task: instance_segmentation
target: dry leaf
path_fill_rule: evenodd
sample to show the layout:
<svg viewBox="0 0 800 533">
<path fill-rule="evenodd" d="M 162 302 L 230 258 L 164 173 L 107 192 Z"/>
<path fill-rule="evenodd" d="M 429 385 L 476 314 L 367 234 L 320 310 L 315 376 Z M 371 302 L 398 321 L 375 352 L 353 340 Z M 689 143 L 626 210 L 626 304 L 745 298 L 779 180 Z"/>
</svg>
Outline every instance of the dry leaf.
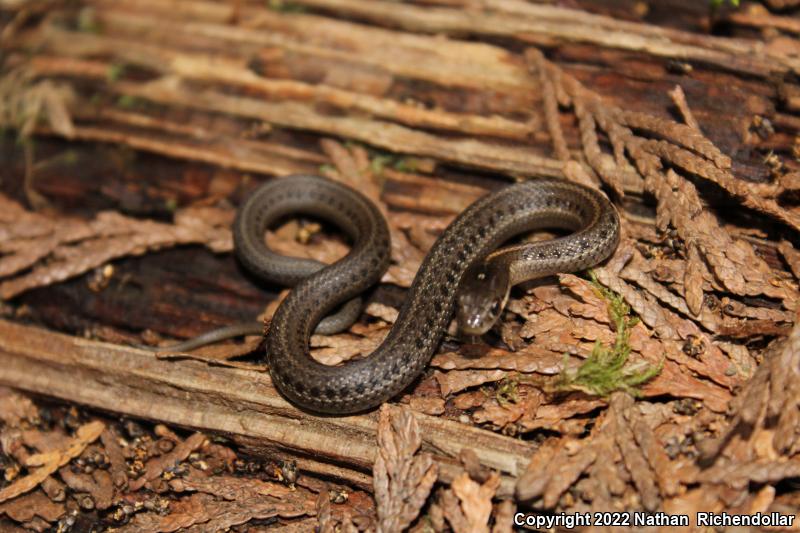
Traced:
<svg viewBox="0 0 800 533">
<path fill-rule="evenodd" d="M 37 490 L 17 497 L 0 505 L 0 516 L 4 513 L 12 519 L 18 522 L 27 522 L 37 516 L 46 521 L 51 523 L 59 519 L 65 512 L 65 507 L 63 503 L 54 503 L 44 492 Z"/>
<path fill-rule="evenodd" d="M 28 459 L 26 466 L 30 468 L 30 474 L 18 479 L 10 485 L 0 490 L 0 503 L 8 500 L 35 488 L 57 470 L 74 458 L 79 456 L 88 445 L 99 437 L 105 427 L 102 422 L 94 421 L 79 427 L 75 433 L 75 437 L 71 438 L 65 447 L 59 450 L 31 455 Z"/>
<path fill-rule="evenodd" d="M 489 520 L 492 510 L 492 500 L 500 483 L 500 477 L 496 472 L 492 472 L 488 480 L 482 484 L 473 481 L 467 473 L 462 474 L 452 481 L 451 488 L 460 501 L 460 507 L 466 522 L 466 526 L 456 527 L 456 524 L 452 524 L 456 533 L 489 533 Z"/>
<path fill-rule="evenodd" d="M 411 410 L 385 404 L 381 407 L 378 431 L 378 441 L 379 447 L 373 473 L 378 519 L 378 531 L 387 533 L 402 531 L 417 517 L 428 496 L 437 476 L 438 469 L 429 453 L 418 453 L 421 442 L 418 425 Z"/>
<path fill-rule="evenodd" d="M 130 489 L 135 491 L 143 487 L 147 483 L 160 477 L 165 470 L 173 467 L 185 459 L 194 451 L 200 448 L 206 441 L 206 436 L 201 433 L 195 433 L 184 441 L 179 443 L 169 452 L 165 454 L 151 459 L 146 463 L 143 475 L 139 478 L 129 483 Z"/>
<path fill-rule="evenodd" d="M 34 422 L 38 419 L 38 410 L 30 399 L 8 388 L 0 387 L 0 420 L 10 427 L 18 427 L 23 420 Z"/>
<path fill-rule="evenodd" d="M 19 214 L 17 220 L 0 220 L 0 251 L 6 252 L 0 259 L 0 275 L 9 278 L 0 283 L 0 298 L 8 299 L 30 289 L 65 280 L 87 272 L 114 259 L 181 244 L 204 244 L 216 252 L 232 249 L 232 238 L 228 227 L 232 218 L 232 211 L 225 216 L 208 216 L 209 208 L 189 208 L 177 214 L 174 225 L 130 218 L 115 212 L 101 212 L 92 221 L 52 218 L 24 211 L 19 205 L 0 195 L 0 205 L 8 205 L 11 211 Z M 227 220 L 226 226 L 213 226 L 207 222 L 216 219 Z"/>
</svg>

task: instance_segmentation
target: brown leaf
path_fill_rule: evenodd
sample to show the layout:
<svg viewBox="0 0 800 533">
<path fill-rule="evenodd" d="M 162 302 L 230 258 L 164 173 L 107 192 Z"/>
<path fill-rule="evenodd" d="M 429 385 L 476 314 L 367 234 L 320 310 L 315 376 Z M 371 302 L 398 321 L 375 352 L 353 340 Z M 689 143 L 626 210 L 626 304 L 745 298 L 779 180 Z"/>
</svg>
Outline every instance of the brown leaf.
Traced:
<svg viewBox="0 0 800 533">
<path fill-rule="evenodd" d="M 796 279 L 800 281 L 800 251 L 796 250 L 790 242 L 783 239 L 778 245 L 778 249 L 785 259 Z"/>
<path fill-rule="evenodd" d="M 90 474 L 76 473 L 69 466 L 60 468 L 59 473 L 61 478 L 67 486 L 75 492 L 90 494 L 96 509 L 103 510 L 107 509 L 111 506 L 114 494 L 114 486 L 112 482 L 111 476 L 107 471 L 101 470 L 96 470 Z"/>
<path fill-rule="evenodd" d="M 462 474 L 452 481 L 451 487 L 453 492 L 459 499 L 462 512 L 466 520 L 466 528 L 459 529 L 453 524 L 456 533 L 489 533 L 489 527 L 488 523 L 492 510 L 492 500 L 500 483 L 500 476 L 493 471 L 488 480 L 482 484 L 473 481 L 467 473 Z"/>
<path fill-rule="evenodd" d="M 194 451 L 200 448 L 206 441 L 206 436 L 201 433 L 195 433 L 184 441 L 179 443 L 169 452 L 165 454 L 151 459 L 146 463 L 143 475 L 137 479 L 129 483 L 130 489 L 134 491 L 140 489 L 147 483 L 160 477 L 165 470 L 174 466 L 185 459 Z"/>
<path fill-rule="evenodd" d="M 708 336 L 689 320 L 682 320 L 673 313 L 657 304 L 648 295 L 636 290 L 604 267 L 594 269 L 595 276 L 599 282 L 623 297 L 646 325 L 652 327 L 662 341 L 667 357 L 696 372 L 726 386 L 732 386 L 736 381 L 729 373 L 730 364 L 728 360 L 712 342 Z M 700 339 L 706 348 L 699 356 L 703 361 L 698 361 L 684 355 L 678 347 L 677 340 L 686 339 L 693 334 Z"/>
<path fill-rule="evenodd" d="M 67 447 L 70 441 L 70 437 L 60 428 L 56 428 L 52 431 L 41 431 L 35 428 L 22 431 L 21 435 L 26 445 L 41 452 L 48 452 L 55 451 Z"/>
<path fill-rule="evenodd" d="M 494 524 L 492 528 L 492 533 L 510 533 L 513 531 L 514 523 L 514 515 L 516 510 L 516 506 L 512 500 L 502 500 L 496 507 Z"/>
<path fill-rule="evenodd" d="M 568 309 L 571 316 L 576 316 L 593 320 L 600 323 L 607 324 L 612 323 L 608 314 L 608 303 L 588 281 L 571 274 L 561 274 L 559 277 L 560 284 L 565 287 L 579 298 L 581 302 L 576 302 L 571 304 Z"/>
<path fill-rule="evenodd" d="M 677 85 L 668 93 L 679 110 L 687 126 L 699 132 L 700 131 L 700 127 L 689 107 L 684 91 L 680 85 Z"/>
<path fill-rule="evenodd" d="M 633 431 L 625 417 L 626 413 L 633 407 L 633 399 L 626 393 L 617 392 L 612 395 L 611 402 L 610 416 L 615 417 L 615 440 L 626 466 L 639 493 L 644 508 L 651 512 L 655 511 L 659 507 L 660 501 L 659 495 L 654 474 L 647 462 L 644 451 L 635 440 Z"/>
<path fill-rule="evenodd" d="M 390 327 L 382 323 L 376 322 L 363 327 L 359 325 L 354 325 L 350 332 L 333 335 L 312 335 L 310 343 L 312 348 L 311 353 L 313 357 L 324 364 L 335 365 L 359 355 L 368 355 L 378 347 L 384 339 Z"/>
<path fill-rule="evenodd" d="M 740 240 L 736 240 L 721 226 L 713 213 L 702 205 L 696 188 L 692 183 L 670 170 L 663 175 L 664 180 L 653 186 L 655 195 L 659 198 L 659 209 L 664 211 L 683 240 L 696 246 L 719 280 L 731 292 L 742 296 L 762 294 L 785 301 L 797 300 L 797 290 L 784 284 L 776 283 L 774 274 L 764 260 L 757 255 L 750 244 Z"/>
<path fill-rule="evenodd" d="M 258 496 L 268 496 L 276 498 L 286 498 L 298 491 L 278 483 L 264 481 L 252 478 L 242 478 L 225 475 L 208 476 L 196 468 L 189 468 L 187 475 L 182 477 L 171 480 L 169 484 L 171 489 L 177 492 L 201 492 L 227 500 L 237 500 L 252 499 Z"/>
<path fill-rule="evenodd" d="M 431 362 L 431 366 L 447 370 L 465 370 L 470 369 L 493 370 L 497 369 L 527 373 L 538 373 L 552 375 L 560 373 L 563 361 L 563 354 L 544 349 L 534 345 L 529 345 L 516 352 L 496 348 L 480 347 L 480 357 L 474 357 L 478 353 L 466 346 L 462 346 L 458 352 L 447 352 L 435 355 Z"/>
<path fill-rule="evenodd" d="M 556 402 L 547 404 L 528 410 L 518 423 L 520 427 L 526 431 L 531 431 L 541 428 L 545 428 L 560 432 L 571 433 L 563 424 L 576 416 L 590 413 L 595 410 L 606 405 L 606 400 L 587 398 L 581 395 L 575 394 Z"/>
<path fill-rule="evenodd" d="M 327 490 L 319 493 L 316 502 L 316 508 L 318 524 L 318 529 L 319 533 L 334 533 L 335 529 L 335 522 L 331 516 L 331 505 L 329 492 Z"/>
<path fill-rule="evenodd" d="M 37 408 L 29 398 L 10 389 L 5 387 L 0 387 L 0 419 L 7 425 L 11 427 L 18 427 L 23 420 L 31 422 L 35 422 L 39 416 Z"/>
<path fill-rule="evenodd" d="M 544 506 L 551 509 L 556 503 L 559 496 L 596 460 L 596 453 L 590 448 L 573 439 L 549 439 L 536 452 L 524 472 L 518 479 L 516 487 L 516 494 L 518 499 L 528 501 L 536 501 L 539 497 L 544 497 Z"/>
<path fill-rule="evenodd" d="M 485 371 L 473 370 L 468 370 L 462 371 L 455 370 L 444 373 L 435 371 L 434 376 L 440 386 L 442 394 L 445 398 L 451 394 L 472 387 L 491 382 L 498 381 L 506 377 L 507 373 L 501 370 L 489 370 Z"/>
<path fill-rule="evenodd" d="M 518 421 L 528 409 L 527 403 L 523 401 L 518 401 L 514 403 L 500 404 L 494 399 L 484 401 L 481 405 L 481 408 L 475 411 L 472 416 L 473 421 L 479 424 L 484 424 L 489 423 L 498 428 L 504 428 Z"/>
<path fill-rule="evenodd" d="M 657 397 L 667 395 L 680 398 L 694 398 L 702 401 L 706 407 L 716 412 L 725 412 L 732 395 L 725 389 L 713 383 L 695 377 L 680 364 L 666 359 L 659 374 L 643 386 L 642 392 L 647 396 Z M 657 365 L 657 359 L 653 358 L 649 363 Z"/>
<path fill-rule="evenodd" d="M 529 48 L 525 50 L 524 58 L 531 64 L 529 68 L 537 74 L 541 88 L 544 112 L 549 135 L 550 135 L 552 144 L 558 158 L 563 161 L 569 161 L 571 158 L 559 119 L 558 112 L 558 100 L 555 87 L 544 56 L 538 49 L 533 48 Z"/>
<path fill-rule="evenodd" d="M 554 508 L 557 504 L 560 497 L 586 470 L 590 466 L 596 461 L 597 455 L 595 450 L 588 447 L 584 447 L 569 457 L 568 462 L 563 464 L 566 466 L 557 470 L 548 472 L 548 482 L 543 494 L 543 505 L 547 508 Z"/>
<path fill-rule="evenodd" d="M 41 487 L 42 489 L 53 502 L 63 502 L 66 497 L 66 488 L 64 484 L 53 476 L 50 476 L 42 482 Z"/>
<path fill-rule="evenodd" d="M 330 236 L 318 233 L 320 226 L 316 224 L 302 225 L 296 220 L 291 220 L 282 225 L 266 232 L 265 240 L 270 249 L 278 254 L 316 260 L 321 263 L 330 264 L 344 257 L 348 250 L 347 245 L 337 236 Z"/>
<path fill-rule="evenodd" d="M 396 321 L 399 311 L 393 307 L 388 306 L 377 302 L 370 302 L 363 311 L 373 317 L 381 319 L 388 324 L 392 324 Z"/>
<path fill-rule="evenodd" d="M 66 464 L 72 459 L 79 456 L 88 445 L 99 437 L 105 427 L 101 421 L 93 421 L 82 426 L 77 429 L 73 438 L 69 440 L 68 444 L 65 448 L 55 451 L 31 455 L 26 463 L 29 468 L 33 467 L 28 475 L 18 479 L 10 485 L 0 490 L 0 503 L 32 490 L 36 487 L 62 466 Z"/>
<path fill-rule="evenodd" d="M 718 464 L 702 472 L 698 477 L 699 481 L 726 485 L 736 488 L 744 488 L 750 483 L 776 483 L 782 480 L 800 476 L 800 460 L 783 460 L 774 461 L 760 460 L 749 463 L 722 461 Z"/>
<path fill-rule="evenodd" d="M 0 298 L 8 299 L 29 289 L 65 280 L 89 271 L 114 259 L 131 255 L 140 255 L 148 251 L 182 244 L 203 243 L 215 251 L 232 250 L 232 238 L 229 228 L 211 225 L 205 220 L 226 219 L 221 216 L 198 217 L 193 211 L 176 215 L 176 224 L 168 224 L 130 218 L 112 211 L 101 212 L 91 221 L 64 219 L 27 213 L 7 198 L 1 198 L 0 203 L 13 205 L 12 210 L 23 213 L 20 217 L 22 228 L 10 229 L 5 226 L 17 225 L 14 220 L 0 221 L 0 249 L 10 252 L 0 258 L 0 276 L 8 277 L 18 272 L 22 273 L 0 283 Z M 38 225 L 36 230 L 27 229 L 28 225 Z"/>
<path fill-rule="evenodd" d="M 610 508 L 614 501 L 623 495 L 628 487 L 626 481 L 621 478 L 619 463 L 621 459 L 621 455 L 615 441 L 616 425 L 616 418 L 606 414 L 600 419 L 592 437 L 592 445 L 596 450 L 599 456 L 604 459 L 593 463 L 588 471 L 590 492 L 587 496 L 591 498 L 593 510 L 602 511 Z"/>
<path fill-rule="evenodd" d="M 703 299 L 703 283 L 705 266 L 702 262 L 697 247 L 694 243 L 688 243 L 687 247 L 688 252 L 686 271 L 684 280 L 685 296 L 686 302 L 689 309 L 695 316 L 699 315 L 702 309 Z"/>
<path fill-rule="evenodd" d="M 128 485 L 127 466 L 125 458 L 119 441 L 119 437 L 113 428 L 106 428 L 101 435 L 101 438 L 105 453 L 109 460 L 110 466 L 109 471 L 111 475 L 114 486 L 122 490 L 126 490 Z"/>
<path fill-rule="evenodd" d="M 301 503 L 300 497 L 294 502 L 282 502 L 260 496 L 232 501 L 218 501 L 206 494 L 196 494 L 171 502 L 167 516 L 156 513 L 139 513 L 127 524 L 116 530 L 123 533 L 169 533 L 180 530 L 195 533 L 215 533 L 255 519 L 265 519 L 278 516 L 287 518 L 311 514 L 314 509 L 314 499 Z"/>
<path fill-rule="evenodd" d="M 775 435 L 769 439 L 773 453 L 783 453 L 790 454 L 800 452 L 798 445 L 798 409 L 800 405 L 800 335 L 800 326 L 795 326 L 788 338 L 782 341 L 773 343 L 767 353 L 765 360 L 741 392 L 732 403 L 732 407 L 734 415 L 718 444 L 705 452 L 711 457 L 719 459 L 724 450 L 730 456 L 746 461 L 765 456 L 758 453 L 755 437 L 762 431 L 767 430 Z"/>
<path fill-rule="evenodd" d="M 466 517 L 463 512 L 458 498 L 451 489 L 439 491 L 439 498 L 440 504 L 436 507 L 440 508 L 443 515 L 447 520 L 454 532 L 469 531 L 470 525 Z"/>
<path fill-rule="evenodd" d="M 379 447 L 373 473 L 379 532 L 388 532 L 403 531 L 417 517 L 429 494 L 438 474 L 438 469 L 429 453 L 418 453 L 421 442 L 418 425 L 411 410 L 385 404 L 381 407 L 378 431 L 378 441 Z"/>
<path fill-rule="evenodd" d="M 564 314 L 554 309 L 548 309 L 528 319 L 520 332 L 520 337 L 527 338 L 535 337 L 544 333 L 565 329 L 569 328 L 570 321 L 568 317 Z"/>
<path fill-rule="evenodd" d="M 65 512 L 65 507 L 63 503 L 56 503 L 50 500 L 46 494 L 39 490 L 37 490 L 28 494 L 22 495 L 8 501 L 0 506 L 0 516 L 4 513 L 17 522 L 27 522 L 37 516 L 51 523 L 59 519 Z"/>
<path fill-rule="evenodd" d="M 712 164 L 688 151 L 663 141 L 650 141 L 642 142 L 644 149 L 684 169 L 689 172 L 714 182 L 741 201 L 743 205 L 769 215 L 797 230 L 800 229 L 800 217 L 791 211 L 784 208 L 770 196 L 774 196 L 774 192 L 764 197 L 754 193 L 754 187 L 743 180 L 736 179 L 732 173 L 726 169 L 717 168 Z"/>
<path fill-rule="evenodd" d="M 433 416 L 437 416 L 443 414 L 445 411 L 445 401 L 443 398 L 435 397 L 421 397 L 413 396 L 409 398 L 409 406 L 412 410 Z"/>
</svg>

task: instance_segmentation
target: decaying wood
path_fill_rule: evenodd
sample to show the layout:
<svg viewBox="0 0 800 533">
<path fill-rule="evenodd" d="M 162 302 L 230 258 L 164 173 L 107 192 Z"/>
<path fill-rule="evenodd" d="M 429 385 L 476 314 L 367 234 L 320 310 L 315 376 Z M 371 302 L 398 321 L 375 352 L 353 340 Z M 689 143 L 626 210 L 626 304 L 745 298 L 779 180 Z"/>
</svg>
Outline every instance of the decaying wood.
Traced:
<svg viewBox="0 0 800 533">
<path fill-rule="evenodd" d="M 186 427 L 223 433 L 260 456 L 277 456 L 295 459 L 302 468 L 325 475 L 335 472 L 357 486 L 371 488 L 360 472 L 369 472 L 375 460 L 376 416 L 318 417 L 300 411 L 286 402 L 275 390 L 267 372 L 211 365 L 191 360 L 163 360 L 146 351 L 77 338 L 0 321 L 0 383 L 121 414 L 166 422 Z M 443 481 L 452 481 L 463 471 L 454 457 L 466 446 L 474 448 L 482 463 L 505 474 L 499 495 L 512 495 L 515 478 L 523 467 L 532 449 L 527 443 L 418 413 L 423 449 L 432 453 Z M 356 471 L 351 473 L 334 465 L 345 465 Z"/>
<path fill-rule="evenodd" d="M 21 35 L 25 44 L 71 56 L 112 56 L 115 60 L 54 61 L 44 56 L 34 58 L 29 67 L 46 73 L 103 79 L 121 63 L 158 71 L 165 78 L 152 84 L 123 82 L 107 84 L 111 90 L 129 98 L 146 97 L 165 104 L 189 105 L 200 111 L 230 113 L 243 118 L 265 120 L 275 124 L 346 136 L 394 151 L 428 155 L 462 164 L 524 174 L 560 175 L 560 162 L 524 143 L 501 145 L 472 138 L 449 139 L 432 135 L 421 128 L 450 130 L 463 134 L 524 140 L 531 137 L 541 139 L 540 88 L 517 58 L 500 47 L 382 29 L 309 15 L 284 15 L 262 8 L 247 8 L 240 13 L 230 5 L 201 2 L 159 3 L 96 2 L 93 17 L 105 29 L 102 35 L 66 30 L 49 22 L 33 33 Z M 726 50 L 718 61 L 730 66 L 741 60 L 753 65 L 771 65 L 766 57 L 745 41 L 706 39 L 693 35 L 542 6 L 521 7 L 512 1 L 493 8 L 526 30 L 507 34 L 524 42 L 539 31 L 544 41 L 552 42 L 548 31 L 571 31 L 583 24 L 577 35 L 559 35 L 566 42 L 581 42 L 590 35 L 619 37 L 627 32 L 633 36 L 620 41 L 642 46 L 642 40 L 655 39 L 667 56 L 685 59 L 686 43 L 704 43 L 708 47 L 698 58 Z M 261 153 L 242 158 L 242 153 L 263 152 L 258 143 L 245 143 L 235 151 L 206 140 L 207 151 L 160 135 L 141 137 L 116 125 L 75 129 L 78 138 L 126 143 L 139 149 L 218 163 L 240 169 L 276 173 L 293 169 L 280 159 L 270 172 L 270 160 L 258 162 Z M 416 103 L 399 103 L 387 94 L 393 77 L 415 79 L 473 93 L 489 88 L 504 97 L 487 104 L 495 116 L 483 117 L 481 109 L 453 112 L 440 108 L 429 109 Z M 254 74 L 252 64 L 262 61 L 266 68 L 291 73 L 301 65 L 326 61 L 330 75 L 357 64 L 364 84 L 338 88 L 339 83 L 318 85 L 301 79 L 272 79 Z M 325 7 L 376 17 L 387 24 L 411 9 L 420 25 L 442 20 L 458 20 L 464 14 L 457 10 L 434 10 L 356 2 L 335 3 Z M 190 83 L 221 83 L 260 96 L 253 98 L 192 89 Z M 186 41 L 226 44 L 237 53 L 211 54 L 181 49 Z M 332 115 L 316 107 L 320 103 L 370 116 Z M 525 108 L 526 121 L 506 119 L 502 115 Z M 453 31 L 479 31 L 486 17 L 469 17 L 480 28 L 449 28 Z M 265 48 L 280 50 L 282 54 L 258 59 Z M 181 14 L 180 23 L 158 15 L 164 12 Z M 234 27 L 226 23 L 240 16 L 249 24 Z M 736 115 L 716 118 L 733 127 Z M 171 125 L 155 122 L 149 126 L 159 132 Z M 299 31 L 315 35 L 311 41 L 297 37 Z M 775 72 L 778 64 L 764 68 Z M 263 99 L 286 99 L 275 103 Z"/>
<path fill-rule="evenodd" d="M 413 6 L 389 6 L 376 4 L 367 0 L 298 0 L 298 4 L 331 9 L 385 24 L 392 24 L 412 31 L 464 33 L 511 37 L 546 46 L 561 42 L 584 42 L 606 48 L 641 51 L 657 56 L 712 63 L 716 66 L 764 76 L 774 72 L 797 72 L 800 64 L 782 54 L 774 55 L 749 42 L 693 35 L 679 31 L 622 21 L 562 7 L 506 0 L 488 3 L 472 0 L 459 1 L 453 8 L 430 9 Z"/>
</svg>

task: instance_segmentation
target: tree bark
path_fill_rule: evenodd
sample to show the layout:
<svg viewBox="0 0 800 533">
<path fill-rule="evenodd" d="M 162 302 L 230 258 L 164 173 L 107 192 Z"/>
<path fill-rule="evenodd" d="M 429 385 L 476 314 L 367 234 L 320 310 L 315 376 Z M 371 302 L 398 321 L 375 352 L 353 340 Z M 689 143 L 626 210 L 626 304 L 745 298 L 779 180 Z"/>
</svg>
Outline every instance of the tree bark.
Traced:
<svg viewBox="0 0 800 533">
<path fill-rule="evenodd" d="M 212 366 L 204 361 L 160 359 L 148 352 L 128 347 L 92 341 L 0 320 L 0 384 L 128 416 L 150 419 L 227 436 L 258 456 L 296 459 L 301 469 L 323 475 L 335 475 L 365 489 L 370 489 L 369 474 L 375 458 L 377 417 L 373 414 L 344 417 L 322 417 L 306 414 L 286 402 L 275 390 L 267 372 L 229 366 Z M 431 452 L 439 464 L 441 480 L 448 482 L 463 473 L 456 456 L 462 449 L 469 448 L 476 452 L 482 464 L 503 473 L 499 496 L 512 496 L 516 478 L 524 469 L 535 447 L 521 441 L 450 421 L 417 413 L 424 449 Z"/>
</svg>

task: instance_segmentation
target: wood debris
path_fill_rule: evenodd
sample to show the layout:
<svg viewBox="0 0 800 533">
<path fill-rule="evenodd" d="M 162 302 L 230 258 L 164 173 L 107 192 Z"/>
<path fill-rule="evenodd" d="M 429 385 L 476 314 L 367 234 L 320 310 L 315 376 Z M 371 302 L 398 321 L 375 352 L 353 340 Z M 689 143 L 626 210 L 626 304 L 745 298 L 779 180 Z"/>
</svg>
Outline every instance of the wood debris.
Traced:
<svg viewBox="0 0 800 533">
<path fill-rule="evenodd" d="M 119 531 L 149 531 L 170 532 L 189 528 L 193 531 L 215 531 L 254 520 L 287 519 L 315 514 L 316 495 L 308 489 L 291 487 L 281 482 L 271 465 L 239 459 L 228 447 L 210 443 L 203 433 L 195 433 L 184 439 L 162 426 L 156 426 L 152 432 L 133 422 L 108 426 L 97 419 L 75 428 L 73 438 L 64 434 L 59 448 L 27 455 L 24 466 L 31 472 L 27 476 L 21 475 L 0 489 L 0 513 L 26 527 L 33 527 L 42 521 L 66 529 L 75 524 L 75 512 L 102 512 L 102 523 Z M 6 436 L 21 430 L 27 443 L 38 442 L 45 446 L 54 440 L 50 434 L 60 429 L 42 430 L 48 425 L 34 405 L 36 424 L 20 421 L 2 426 L 3 453 L 9 453 L 11 442 Z M 10 408 L 15 404 L 31 413 L 29 400 L 3 389 Z M 265 479 L 235 477 L 238 472 L 251 470 L 255 464 Z M 102 447 L 92 443 L 102 435 Z M 359 516 L 359 511 L 351 510 L 350 515 Z M 10 479 L 8 467 L 5 479 Z"/>
</svg>

